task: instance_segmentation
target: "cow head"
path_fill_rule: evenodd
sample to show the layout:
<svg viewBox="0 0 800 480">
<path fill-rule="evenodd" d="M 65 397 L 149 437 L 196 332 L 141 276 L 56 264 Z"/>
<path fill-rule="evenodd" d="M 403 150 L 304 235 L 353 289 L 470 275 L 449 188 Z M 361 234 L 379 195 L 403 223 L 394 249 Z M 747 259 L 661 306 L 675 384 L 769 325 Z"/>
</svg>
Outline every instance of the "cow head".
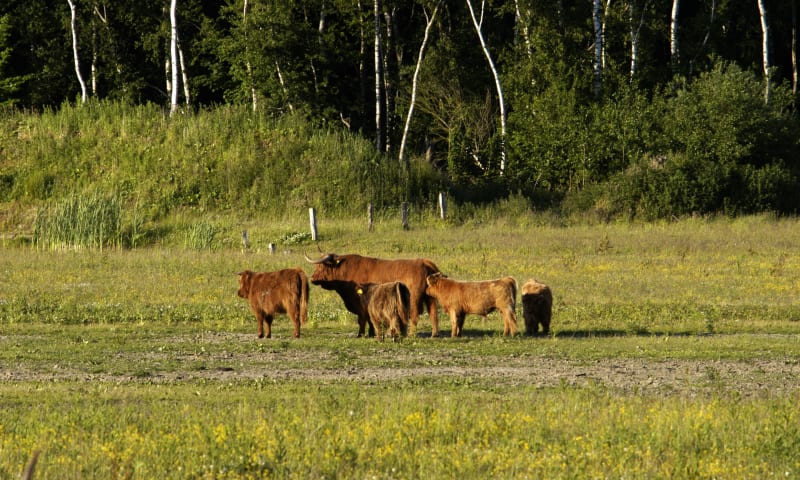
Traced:
<svg viewBox="0 0 800 480">
<path fill-rule="evenodd" d="M 342 276 L 339 272 L 339 267 L 344 263 L 345 259 L 343 256 L 340 256 L 333 253 L 324 254 L 319 260 L 311 260 L 308 256 L 304 254 L 306 261 L 315 265 L 315 268 L 310 280 L 314 285 L 324 282 L 343 280 Z"/>
<path fill-rule="evenodd" d="M 247 298 L 249 294 L 251 281 L 250 280 L 253 272 L 249 270 L 245 270 L 237 274 L 239 277 L 239 288 L 237 292 L 237 295 L 242 298 Z"/>
<path fill-rule="evenodd" d="M 430 287 L 434 286 L 438 283 L 440 279 L 444 278 L 448 278 L 444 274 L 440 272 L 436 272 L 436 273 L 431 274 L 426 277 L 426 283 L 428 287 Z"/>
</svg>

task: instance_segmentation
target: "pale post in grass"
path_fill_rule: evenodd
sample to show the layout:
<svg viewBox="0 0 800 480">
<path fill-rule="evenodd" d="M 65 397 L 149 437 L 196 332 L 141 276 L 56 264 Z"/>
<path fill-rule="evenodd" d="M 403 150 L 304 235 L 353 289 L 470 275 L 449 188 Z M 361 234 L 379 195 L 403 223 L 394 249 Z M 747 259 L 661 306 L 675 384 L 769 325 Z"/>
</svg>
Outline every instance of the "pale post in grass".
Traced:
<svg viewBox="0 0 800 480">
<path fill-rule="evenodd" d="M 312 240 L 317 242 L 318 234 L 316 220 L 315 210 L 312 206 L 309 210 L 310 225 Z"/>
<path fill-rule="evenodd" d="M 446 198 L 443 192 L 440 192 L 438 196 L 438 203 L 440 218 L 445 220 L 447 212 L 447 203 Z"/>
<path fill-rule="evenodd" d="M 368 231 L 371 232 L 373 231 L 373 218 L 374 208 L 372 203 L 369 203 L 368 206 L 367 210 L 368 218 Z"/>
</svg>

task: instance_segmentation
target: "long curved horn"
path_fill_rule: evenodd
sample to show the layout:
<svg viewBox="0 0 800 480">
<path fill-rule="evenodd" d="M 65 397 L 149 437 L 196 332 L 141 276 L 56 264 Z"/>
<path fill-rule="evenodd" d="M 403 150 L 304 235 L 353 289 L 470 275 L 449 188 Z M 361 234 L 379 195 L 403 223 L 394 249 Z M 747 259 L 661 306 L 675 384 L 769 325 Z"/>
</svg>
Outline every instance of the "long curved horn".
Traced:
<svg viewBox="0 0 800 480">
<path fill-rule="evenodd" d="M 327 262 L 333 258 L 333 253 L 325 255 L 321 258 L 318 260 L 311 260 L 304 252 L 304 256 L 307 262 L 314 264 L 318 264 Z"/>
</svg>

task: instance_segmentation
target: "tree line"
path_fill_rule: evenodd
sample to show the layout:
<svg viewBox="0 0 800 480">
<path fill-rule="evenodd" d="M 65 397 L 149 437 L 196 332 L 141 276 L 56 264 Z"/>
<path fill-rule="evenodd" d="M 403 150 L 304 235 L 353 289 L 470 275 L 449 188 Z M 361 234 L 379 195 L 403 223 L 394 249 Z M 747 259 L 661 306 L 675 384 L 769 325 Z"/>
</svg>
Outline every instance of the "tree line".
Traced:
<svg viewBox="0 0 800 480">
<path fill-rule="evenodd" d="M 344 128 L 370 138 L 382 160 L 407 169 L 410 156 L 424 158 L 439 170 L 458 199 L 483 200 L 518 191 L 539 205 L 595 211 L 604 216 L 658 217 L 705 212 L 797 211 L 800 148 L 795 104 L 798 78 L 795 0 L 584 0 L 578 3 L 559 0 L 415 0 L 210 1 L 206 0 L 68 0 L 60 2 L 11 1 L 0 7 L 0 105 L 37 112 L 70 103 L 105 101 L 163 105 L 172 115 L 240 103 L 267 115 L 301 114 L 316 126 Z"/>
</svg>

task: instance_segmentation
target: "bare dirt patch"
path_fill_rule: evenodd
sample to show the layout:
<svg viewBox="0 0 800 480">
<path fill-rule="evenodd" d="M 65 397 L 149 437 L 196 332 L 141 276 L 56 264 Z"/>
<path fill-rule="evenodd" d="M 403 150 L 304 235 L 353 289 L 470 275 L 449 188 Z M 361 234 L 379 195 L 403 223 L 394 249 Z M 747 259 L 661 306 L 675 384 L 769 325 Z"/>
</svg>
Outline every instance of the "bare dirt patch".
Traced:
<svg viewBox="0 0 800 480">
<path fill-rule="evenodd" d="M 162 383 L 199 381 L 244 382 L 257 380 L 328 383 L 351 382 L 369 384 L 385 382 L 416 381 L 458 383 L 466 382 L 487 386 L 526 386 L 546 388 L 598 386 L 624 392 L 663 395 L 699 395 L 727 393 L 743 396 L 784 396 L 800 389 L 800 361 L 777 359 L 741 361 L 719 360 L 685 360 L 607 359 L 580 361 L 533 356 L 479 357 L 459 352 L 456 347 L 423 354 L 379 348 L 367 355 L 349 357 L 347 352 L 340 354 L 328 351 L 270 348 L 262 352 L 217 352 L 212 354 L 152 352 L 145 355 L 120 352 L 115 364 L 131 365 L 128 369 L 90 365 L 79 361 L 65 365 L 0 365 L 0 381 L 13 382 L 27 381 L 40 382 L 65 381 L 131 383 L 141 382 Z M 206 338 L 208 342 L 223 340 Z"/>
</svg>

